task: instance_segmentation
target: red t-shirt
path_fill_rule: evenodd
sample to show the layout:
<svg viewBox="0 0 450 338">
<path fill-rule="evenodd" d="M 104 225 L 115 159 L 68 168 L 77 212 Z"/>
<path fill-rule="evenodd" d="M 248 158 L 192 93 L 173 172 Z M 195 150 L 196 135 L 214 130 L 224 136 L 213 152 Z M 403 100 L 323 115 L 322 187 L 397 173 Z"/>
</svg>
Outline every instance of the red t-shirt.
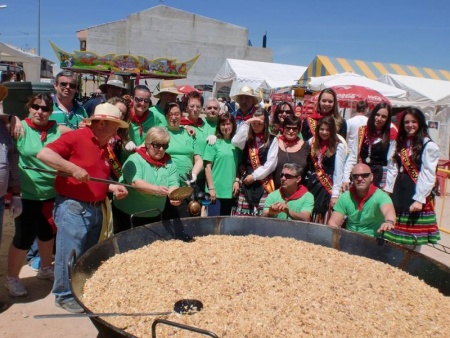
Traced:
<svg viewBox="0 0 450 338">
<path fill-rule="evenodd" d="M 57 153 L 65 159 L 79 166 L 87 171 L 90 177 L 106 179 L 110 176 L 110 168 L 106 146 L 101 147 L 97 139 L 89 127 L 81 128 L 64 134 L 58 139 L 46 146 Z M 80 182 L 71 177 L 56 176 L 55 183 L 55 190 L 61 195 L 86 202 L 95 202 L 105 200 L 108 188 L 108 184 L 90 181 L 88 182 Z"/>
</svg>

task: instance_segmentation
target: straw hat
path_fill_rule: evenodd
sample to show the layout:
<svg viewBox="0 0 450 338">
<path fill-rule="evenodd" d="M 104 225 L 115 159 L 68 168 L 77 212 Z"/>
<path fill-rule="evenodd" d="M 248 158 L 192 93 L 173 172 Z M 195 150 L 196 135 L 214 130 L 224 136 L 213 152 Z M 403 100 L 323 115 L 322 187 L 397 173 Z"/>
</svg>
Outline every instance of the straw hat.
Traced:
<svg viewBox="0 0 450 338">
<path fill-rule="evenodd" d="M 154 97 L 159 98 L 160 98 L 160 94 L 166 92 L 179 95 L 181 95 L 184 93 L 179 92 L 177 89 L 175 82 L 172 80 L 164 80 L 160 82 L 159 87 L 159 91 L 158 93 L 153 95 Z"/>
<path fill-rule="evenodd" d="M 254 99 L 254 103 L 255 105 L 259 103 L 261 101 L 261 97 L 258 96 L 260 95 L 255 94 L 253 89 L 251 87 L 247 86 L 243 86 L 237 94 L 231 97 L 233 100 L 239 103 L 239 97 L 242 96 L 249 96 L 253 98 Z"/>
<path fill-rule="evenodd" d="M 121 119 L 121 113 L 119 109 L 115 106 L 109 103 L 103 103 L 96 106 L 94 113 L 90 118 L 84 120 L 88 122 L 95 120 L 105 120 L 114 122 L 118 123 L 120 128 L 128 128 L 129 124 Z"/>
<path fill-rule="evenodd" d="M 99 86 L 99 89 L 103 92 L 105 92 L 107 86 L 113 86 L 118 87 L 124 89 L 126 89 L 126 86 L 125 88 L 123 77 L 119 75 L 118 75 L 113 74 L 109 76 L 106 84 L 103 84 Z"/>
</svg>

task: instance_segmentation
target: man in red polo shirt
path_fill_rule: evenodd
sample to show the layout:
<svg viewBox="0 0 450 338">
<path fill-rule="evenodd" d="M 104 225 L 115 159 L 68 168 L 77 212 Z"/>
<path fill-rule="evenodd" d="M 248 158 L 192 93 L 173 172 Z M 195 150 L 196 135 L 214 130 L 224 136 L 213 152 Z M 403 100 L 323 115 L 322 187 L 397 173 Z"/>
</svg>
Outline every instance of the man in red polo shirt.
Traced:
<svg viewBox="0 0 450 338">
<path fill-rule="evenodd" d="M 54 220 L 58 230 L 58 234 L 56 242 L 56 252 L 54 268 L 54 278 L 53 292 L 56 298 L 55 304 L 70 312 L 77 313 L 84 312 L 83 308 L 75 301 L 70 289 L 67 265 L 72 250 L 75 249 L 78 257 L 98 242 L 103 218 L 101 205 L 104 201 L 109 190 L 118 199 L 124 198 L 128 193 L 125 187 L 118 185 L 107 184 L 91 181 L 90 177 L 108 179 L 110 172 L 110 168 L 106 146 L 110 138 L 115 135 L 119 127 L 128 129 L 128 124 L 121 119 L 121 113 L 118 108 L 108 103 L 97 105 L 93 116 L 88 121 L 91 125 L 64 134 L 57 140 L 49 144 L 37 154 L 37 158 L 46 164 L 59 171 L 71 174 L 71 177 L 57 176 L 55 180 L 55 189 L 58 195 L 55 201 L 54 212 Z"/>
</svg>

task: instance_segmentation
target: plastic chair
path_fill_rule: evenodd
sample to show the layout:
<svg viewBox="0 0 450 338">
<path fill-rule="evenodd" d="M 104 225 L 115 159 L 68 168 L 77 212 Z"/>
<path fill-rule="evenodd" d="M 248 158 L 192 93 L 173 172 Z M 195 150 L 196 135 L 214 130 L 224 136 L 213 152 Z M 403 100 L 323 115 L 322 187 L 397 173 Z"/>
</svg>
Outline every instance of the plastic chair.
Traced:
<svg viewBox="0 0 450 338">
<path fill-rule="evenodd" d="M 436 178 L 439 186 L 439 195 L 442 196 L 446 196 L 446 185 L 445 185 L 447 177 L 449 176 L 446 172 L 441 172 L 438 170 L 436 174 Z M 439 159 L 437 167 L 437 169 L 443 169 L 449 170 L 450 164 L 450 160 L 443 159 Z"/>
</svg>

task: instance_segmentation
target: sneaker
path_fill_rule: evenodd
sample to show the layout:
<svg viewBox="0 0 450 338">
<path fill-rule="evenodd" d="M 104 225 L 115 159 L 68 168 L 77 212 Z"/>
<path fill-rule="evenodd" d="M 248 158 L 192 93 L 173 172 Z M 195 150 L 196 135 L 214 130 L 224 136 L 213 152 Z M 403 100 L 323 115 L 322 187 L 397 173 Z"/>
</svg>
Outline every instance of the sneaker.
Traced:
<svg viewBox="0 0 450 338">
<path fill-rule="evenodd" d="M 55 305 L 58 307 L 62 308 L 67 311 L 73 313 L 84 313 L 85 311 L 75 299 L 73 299 L 66 302 L 62 303 L 55 301 Z"/>
<path fill-rule="evenodd" d="M 40 269 L 41 265 L 41 260 L 39 256 L 35 257 L 33 257 L 28 263 L 28 264 L 32 270 L 37 272 Z"/>
<path fill-rule="evenodd" d="M 50 265 L 50 266 L 43 268 L 39 268 L 37 275 L 36 275 L 38 279 L 47 279 L 53 281 L 54 279 L 54 269 L 53 265 Z"/>
<path fill-rule="evenodd" d="M 9 291 L 9 294 L 13 297 L 18 297 L 25 296 L 27 295 L 27 291 L 25 288 L 22 284 L 19 278 L 15 277 L 7 277 L 5 284 L 5 288 Z"/>
</svg>

